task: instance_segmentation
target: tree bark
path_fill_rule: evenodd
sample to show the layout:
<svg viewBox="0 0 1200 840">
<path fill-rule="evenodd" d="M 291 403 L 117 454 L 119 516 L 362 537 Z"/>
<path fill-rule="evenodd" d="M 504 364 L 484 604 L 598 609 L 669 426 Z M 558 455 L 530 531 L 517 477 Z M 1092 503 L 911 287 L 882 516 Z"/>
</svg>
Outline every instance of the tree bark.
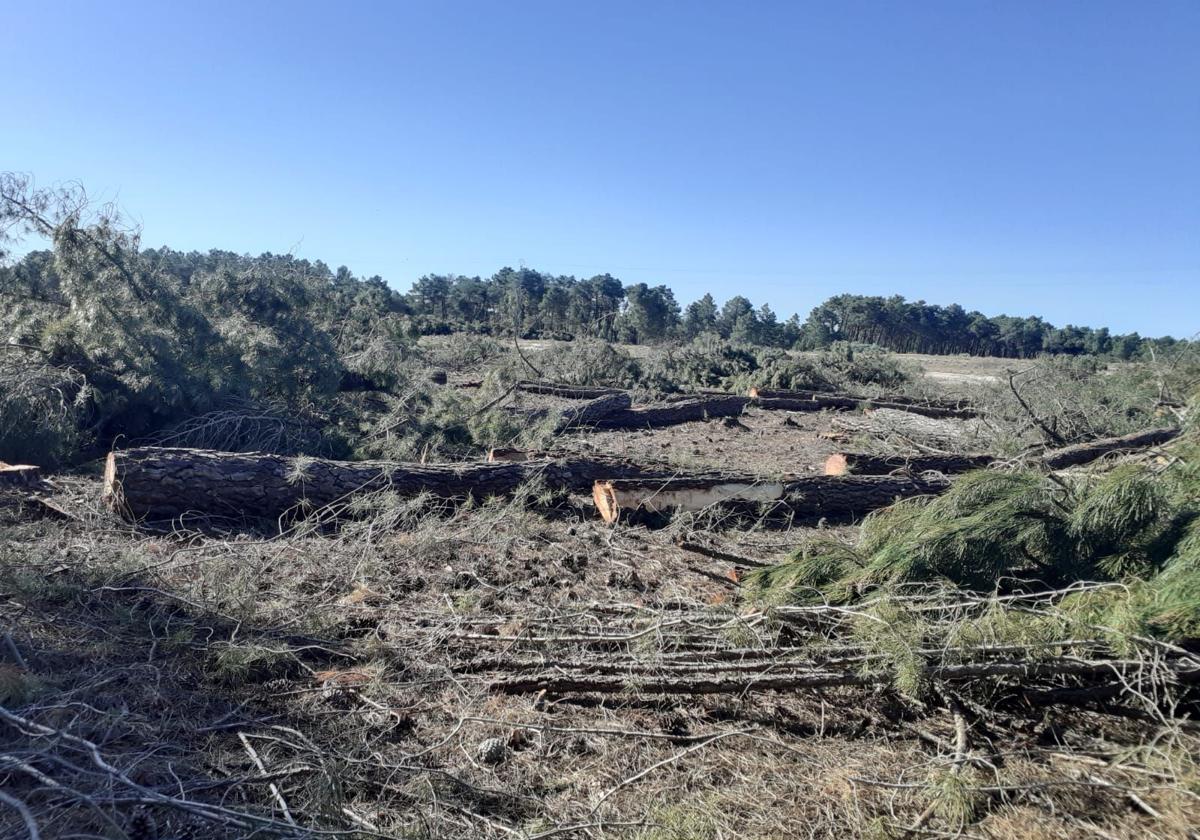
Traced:
<svg viewBox="0 0 1200 840">
<path fill-rule="evenodd" d="M 617 413 L 631 410 L 631 394 L 625 391 L 609 391 L 571 408 L 564 410 L 555 430 L 560 432 L 571 428 L 592 426 Z"/>
<path fill-rule="evenodd" d="M 502 458 L 483 464 L 424 464 L 385 462 L 346 462 L 258 453 L 235 453 L 188 449 L 148 447 L 109 453 L 102 497 L 109 507 L 134 520 L 169 521 L 188 515 L 226 517 L 241 520 L 273 519 L 299 509 L 322 507 L 358 493 L 385 490 L 401 495 L 429 493 L 441 498 L 460 500 L 512 495 L 522 484 L 538 478 L 555 490 L 589 493 L 597 480 L 615 478 L 671 479 L 679 470 L 667 464 L 642 465 L 613 458 L 560 457 L 527 459 L 519 462 Z"/>
<path fill-rule="evenodd" d="M 713 418 L 740 415 L 750 401 L 748 397 L 729 395 L 685 399 L 663 405 L 654 405 L 614 412 L 595 423 L 596 429 L 642 429 L 663 427 Z"/>
<path fill-rule="evenodd" d="M 971 410 L 971 406 L 966 401 L 934 398 L 923 399 L 901 395 L 888 395 L 872 397 L 847 393 L 836 393 L 807 390 L 779 390 L 751 387 L 749 393 L 750 398 L 773 399 L 778 398 L 807 400 L 825 398 L 842 398 L 860 402 L 880 402 L 895 405 L 905 405 L 948 409 L 953 410 Z"/>
<path fill-rule="evenodd" d="M 0 487 L 27 487 L 41 482 L 41 468 L 33 465 L 11 465 L 0 461 Z"/>
<path fill-rule="evenodd" d="M 770 410 L 807 411 L 834 410 L 852 410 L 860 408 L 865 410 L 890 409 L 937 419 L 970 419 L 978 416 L 978 412 L 970 409 L 949 408 L 905 403 L 897 403 L 881 400 L 839 395 L 815 395 L 811 397 L 753 397 L 750 404 L 754 407 Z"/>
<path fill-rule="evenodd" d="M 862 453 L 842 452 L 830 455 L 826 460 L 824 470 L 826 476 L 854 475 L 886 475 L 899 472 L 916 473 L 934 471 L 946 474 L 956 474 L 987 467 L 997 460 L 995 456 L 984 454 L 959 455 L 951 454 L 878 456 Z"/>
<path fill-rule="evenodd" d="M 1036 462 L 1045 469 L 1054 470 L 1090 463 L 1108 454 L 1139 450 L 1166 443 L 1172 440 L 1180 434 L 1180 428 L 1156 428 L 1118 437 L 1100 439 L 1070 446 L 1045 453 Z"/>
<path fill-rule="evenodd" d="M 597 387 L 577 386 L 558 383 L 525 380 L 517 383 L 516 389 L 523 392 L 548 395 L 568 399 L 594 399 L 621 392 L 622 389 L 607 387 Z"/>
<path fill-rule="evenodd" d="M 603 519 L 612 523 L 646 513 L 657 514 L 675 511 L 698 511 L 714 505 L 775 505 L 781 514 L 796 519 L 810 520 L 825 517 L 859 516 L 905 498 L 942 492 L 951 485 L 945 478 L 902 476 L 812 476 L 771 482 L 754 476 L 726 476 L 713 477 L 694 476 L 666 479 L 617 479 L 597 481 L 593 488 L 593 499 Z"/>
</svg>

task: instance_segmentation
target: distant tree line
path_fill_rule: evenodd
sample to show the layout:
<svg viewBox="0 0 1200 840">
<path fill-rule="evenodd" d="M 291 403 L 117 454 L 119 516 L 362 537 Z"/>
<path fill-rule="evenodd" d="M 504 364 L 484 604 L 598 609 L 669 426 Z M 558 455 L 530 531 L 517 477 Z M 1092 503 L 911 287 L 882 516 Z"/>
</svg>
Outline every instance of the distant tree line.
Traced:
<svg viewBox="0 0 1200 840">
<path fill-rule="evenodd" d="M 405 301 L 421 332 L 471 331 L 564 339 L 587 337 L 630 343 L 657 343 L 713 333 L 736 343 L 800 349 L 821 349 L 839 340 L 869 343 L 899 352 L 986 355 L 1026 359 L 1042 354 L 1093 355 L 1132 359 L 1153 348 L 1166 350 L 1178 342 L 1171 338 L 1145 339 L 1137 334 L 1113 335 L 1107 328 L 1057 327 L 1038 317 L 986 316 L 957 305 L 941 306 L 894 296 L 835 295 L 813 309 L 804 322 L 796 314 L 781 322 L 767 303 L 757 307 L 743 295 L 734 296 L 719 306 L 710 293 L 681 309 L 672 290 L 664 285 L 624 284 L 607 273 L 587 279 L 541 273 L 531 269 L 504 268 L 489 278 L 431 274 L 417 280 Z"/>
</svg>

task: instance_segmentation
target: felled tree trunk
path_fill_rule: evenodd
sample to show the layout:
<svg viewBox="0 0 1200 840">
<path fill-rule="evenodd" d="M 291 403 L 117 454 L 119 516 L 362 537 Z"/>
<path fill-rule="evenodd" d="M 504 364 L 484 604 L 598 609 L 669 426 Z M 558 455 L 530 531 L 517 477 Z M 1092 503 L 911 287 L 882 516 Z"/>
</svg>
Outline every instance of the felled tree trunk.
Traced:
<svg viewBox="0 0 1200 840">
<path fill-rule="evenodd" d="M 612 458 L 557 457 L 469 464 L 423 464 L 384 462 L 347 462 L 257 453 L 235 453 L 188 449 L 150 447 L 109 453 L 102 497 L 108 506 L 133 520 L 168 521 L 191 515 L 250 520 L 274 519 L 287 513 L 322 507 L 360 493 L 385 490 L 402 496 L 429 493 L 442 498 L 460 500 L 512 495 L 523 483 L 537 479 L 556 491 L 590 492 L 596 480 L 614 478 L 669 479 L 679 472 L 668 464 L 641 465 Z"/>
<path fill-rule="evenodd" d="M 730 395 L 685 399 L 663 405 L 654 405 L 614 412 L 595 423 L 597 429 L 640 429 L 664 427 L 689 422 L 706 420 L 712 418 L 740 415 L 750 401 L 748 397 Z"/>
<path fill-rule="evenodd" d="M 1038 459 L 1039 465 L 1047 469 L 1055 470 L 1089 463 L 1109 454 L 1143 449 L 1169 442 L 1180 434 L 1180 428 L 1156 428 L 1118 437 L 1100 439 L 1070 446 L 1045 453 Z"/>
<path fill-rule="evenodd" d="M 606 387 L 597 387 L 577 386 L 558 383 L 534 381 L 522 381 L 517 383 L 516 389 L 523 392 L 548 395 L 568 399 L 594 399 L 615 393 L 620 393 L 621 389 Z"/>
<path fill-rule="evenodd" d="M 555 431 L 564 431 L 571 428 L 592 426 L 618 413 L 628 411 L 631 406 L 631 396 L 629 392 L 621 391 L 610 391 L 563 411 Z"/>
<path fill-rule="evenodd" d="M 775 506 L 780 514 L 797 519 L 810 520 L 826 517 L 854 517 L 887 506 L 902 498 L 943 492 L 951 485 L 947 479 L 902 475 L 881 476 L 812 476 L 776 482 L 757 480 L 752 477 L 723 476 L 715 478 L 686 477 L 657 480 L 638 479 L 597 481 L 593 489 L 593 499 L 602 517 L 610 523 L 647 513 L 656 514 L 678 511 L 698 511 L 715 505 L 750 506 L 766 504 Z"/>
<path fill-rule="evenodd" d="M 886 395 L 873 397 L 848 393 L 836 393 L 807 390 L 779 390 L 751 387 L 749 391 L 749 397 L 763 399 L 774 399 L 779 398 L 804 400 L 826 398 L 844 398 L 859 402 L 877 402 L 900 405 L 940 408 L 955 410 L 971 410 L 971 406 L 964 401 L 933 398 L 923 399 L 901 395 Z"/>
<path fill-rule="evenodd" d="M 754 407 L 769 410 L 808 411 L 833 410 L 851 410 L 861 408 L 867 410 L 890 409 L 937 419 L 953 418 L 958 419 L 970 419 L 979 415 L 974 410 L 889 402 L 881 400 L 838 395 L 815 395 L 811 397 L 753 397 L 750 404 Z"/>
<path fill-rule="evenodd" d="M 945 454 L 901 456 L 878 456 L 862 453 L 843 452 L 830 455 L 826 460 L 824 470 L 826 476 L 857 475 L 885 475 L 898 472 L 918 473 L 932 471 L 948 474 L 956 474 L 987 467 L 997 460 L 995 456 L 984 454 L 963 455 Z"/>
</svg>

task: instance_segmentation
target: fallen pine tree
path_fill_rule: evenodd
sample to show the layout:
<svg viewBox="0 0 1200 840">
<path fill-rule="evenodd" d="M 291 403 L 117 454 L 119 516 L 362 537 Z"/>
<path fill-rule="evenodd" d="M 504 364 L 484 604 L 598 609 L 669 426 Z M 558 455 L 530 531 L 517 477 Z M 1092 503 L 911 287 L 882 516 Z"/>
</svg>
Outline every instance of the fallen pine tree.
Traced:
<svg viewBox="0 0 1200 840">
<path fill-rule="evenodd" d="M 597 480 L 611 478 L 672 478 L 679 470 L 667 464 L 638 464 L 613 458 L 562 457 L 461 464 L 428 464 L 393 462 L 348 462 L 260 453 L 236 453 L 193 449 L 145 447 L 109 453 L 106 465 L 102 496 L 106 506 L 133 520 L 168 521 L 191 515 L 253 519 L 276 518 L 292 511 L 321 508 L 363 492 L 386 491 L 409 497 L 425 493 L 441 498 L 461 500 L 513 495 L 524 484 L 535 480 L 556 491 L 589 492 Z"/>
<path fill-rule="evenodd" d="M 1098 439 L 1046 452 L 1036 459 L 1036 464 L 1047 470 L 1056 470 L 1086 464 L 1110 454 L 1135 451 L 1170 442 L 1180 435 L 1180 429 L 1172 427 L 1145 430 L 1122 436 Z"/>
<path fill-rule="evenodd" d="M 779 514 L 793 519 L 814 520 L 823 517 L 857 517 L 891 504 L 900 499 L 940 493 L 950 486 L 947 479 L 904 475 L 889 476 L 810 476 L 771 482 L 746 476 L 697 477 L 691 476 L 663 479 L 638 478 L 598 480 L 593 487 L 593 499 L 603 519 L 610 523 L 646 514 L 697 511 L 716 505 L 739 507 L 769 507 Z"/>
<path fill-rule="evenodd" d="M 964 454 L 893 455 L 883 456 L 850 452 L 840 452 L 829 455 L 825 462 L 824 471 L 826 476 L 859 475 L 885 475 L 897 472 L 919 473 L 929 471 L 939 472 L 945 474 L 956 474 L 990 466 L 997 461 L 996 456 L 985 454 Z"/>
<path fill-rule="evenodd" d="M 751 387 L 748 392 L 750 397 L 756 399 L 785 399 L 808 400 L 826 398 L 838 398 L 851 400 L 857 403 L 868 402 L 877 402 L 900 406 L 911 406 L 937 408 L 959 411 L 973 411 L 972 405 L 963 400 L 928 398 L 923 399 L 902 395 L 884 395 L 872 397 L 858 394 L 825 392 L 805 389 L 783 390 Z"/>
<path fill-rule="evenodd" d="M 767 410 L 806 411 L 837 410 L 871 410 L 888 409 L 938 419 L 972 419 L 979 415 L 975 410 L 890 402 L 882 400 L 835 395 L 815 395 L 796 397 L 751 397 L 751 406 Z"/>
<path fill-rule="evenodd" d="M 567 399 L 594 399 L 617 393 L 623 393 L 622 389 L 607 387 L 600 387 L 578 386 L 560 383 L 526 380 L 516 382 L 515 389 L 524 392 L 552 396 Z"/>
<path fill-rule="evenodd" d="M 593 424 L 596 429 L 614 429 L 631 430 L 664 427 L 714 418 L 740 415 L 751 400 L 747 397 L 728 395 L 688 398 L 657 405 L 651 405 L 614 412 L 600 419 Z"/>
</svg>

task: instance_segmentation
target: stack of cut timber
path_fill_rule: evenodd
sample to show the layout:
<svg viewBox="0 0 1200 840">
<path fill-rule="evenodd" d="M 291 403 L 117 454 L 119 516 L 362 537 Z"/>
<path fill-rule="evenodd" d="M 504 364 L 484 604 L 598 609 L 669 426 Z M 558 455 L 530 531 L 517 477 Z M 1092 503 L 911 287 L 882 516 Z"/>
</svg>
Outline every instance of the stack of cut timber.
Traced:
<svg viewBox="0 0 1200 840">
<path fill-rule="evenodd" d="M 768 482 L 748 476 L 726 476 L 715 479 L 688 477 L 660 480 L 637 479 L 596 481 L 592 497 L 603 519 L 611 523 L 643 513 L 660 513 L 670 511 L 699 511 L 714 505 L 768 505 L 777 507 L 780 513 L 798 519 L 810 520 L 826 517 L 860 516 L 908 497 L 940 493 L 951 485 L 947 479 L 930 476 L 892 475 L 886 476 L 815 476 Z"/>
</svg>

